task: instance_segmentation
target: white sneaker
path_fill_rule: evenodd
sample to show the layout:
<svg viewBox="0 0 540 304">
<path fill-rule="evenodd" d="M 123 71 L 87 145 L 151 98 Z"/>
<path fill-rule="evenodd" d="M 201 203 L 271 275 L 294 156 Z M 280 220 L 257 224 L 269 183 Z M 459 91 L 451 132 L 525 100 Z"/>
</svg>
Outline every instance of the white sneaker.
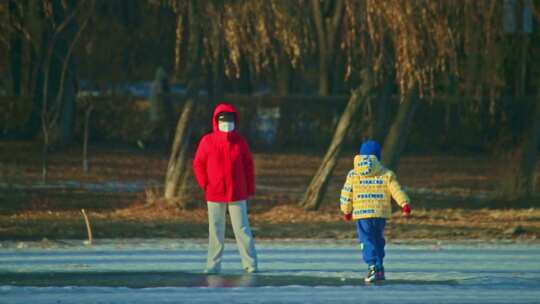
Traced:
<svg viewBox="0 0 540 304">
<path fill-rule="evenodd" d="M 248 273 L 254 273 L 258 272 L 257 268 L 252 266 L 244 268 L 245 272 Z"/>
<path fill-rule="evenodd" d="M 366 276 L 364 279 L 364 282 L 369 283 L 375 282 L 377 279 L 377 270 L 375 266 L 376 265 L 371 265 L 373 266 L 369 266 L 367 275 Z"/>
</svg>

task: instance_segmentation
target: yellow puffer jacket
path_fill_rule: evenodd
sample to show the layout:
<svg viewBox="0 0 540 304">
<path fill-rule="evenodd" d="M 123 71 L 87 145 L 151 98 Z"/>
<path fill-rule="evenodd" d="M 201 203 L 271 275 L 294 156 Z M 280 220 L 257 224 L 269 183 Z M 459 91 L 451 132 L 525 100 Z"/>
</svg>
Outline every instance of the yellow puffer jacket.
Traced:
<svg viewBox="0 0 540 304">
<path fill-rule="evenodd" d="M 393 198 L 399 206 L 403 206 L 406 202 L 410 204 L 410 199 L 401 187 L 397 180 L 395 173 L 388 169 L 384 168 L 375 155 L 356 155 L 354 159 L 354 169 L 349 172 L 345 183 L 341 191 L 340 206 L 341 211 L 346 214 L 353 213 L 353 219 L 378 218 L 389 218 L 391 215 L 391 199 Z"/>
</svg>

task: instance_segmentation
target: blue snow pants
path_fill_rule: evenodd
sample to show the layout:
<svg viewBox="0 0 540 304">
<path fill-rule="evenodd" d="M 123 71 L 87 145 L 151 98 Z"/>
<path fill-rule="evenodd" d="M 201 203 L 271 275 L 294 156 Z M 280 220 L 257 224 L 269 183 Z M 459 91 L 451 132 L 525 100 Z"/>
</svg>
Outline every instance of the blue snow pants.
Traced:
<svg viewBox="0 0 540 304">
<path fill-rule="evenodd" d="M 357 220 L 357 225 L 358 241 L 362 244 L 363 260 L 370 266 L 374 265 L 378 268 L 383 267 L 383 259 L 385 256 L 385 243 L 384 232 L 386 221 L 384 218 L 370 218 L 368 219 L 363 219 Z"/>
</svg>

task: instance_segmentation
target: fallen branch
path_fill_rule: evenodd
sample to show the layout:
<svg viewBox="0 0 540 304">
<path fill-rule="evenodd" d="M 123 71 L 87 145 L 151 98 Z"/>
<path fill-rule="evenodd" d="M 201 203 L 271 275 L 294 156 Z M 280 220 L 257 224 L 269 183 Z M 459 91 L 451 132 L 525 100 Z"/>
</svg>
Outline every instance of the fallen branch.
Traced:
<svg viewBox="0 0 540 304">
<path fill-rule="evenodd" d="M 93 239 L 92 232 L 89 220 L 87 215 L 84 209 L 81 209 L 81 211 L 84 217 L 87 230 L 88 238 L 88 245 L 92 245 L 93 241 Z"/>
</svg>

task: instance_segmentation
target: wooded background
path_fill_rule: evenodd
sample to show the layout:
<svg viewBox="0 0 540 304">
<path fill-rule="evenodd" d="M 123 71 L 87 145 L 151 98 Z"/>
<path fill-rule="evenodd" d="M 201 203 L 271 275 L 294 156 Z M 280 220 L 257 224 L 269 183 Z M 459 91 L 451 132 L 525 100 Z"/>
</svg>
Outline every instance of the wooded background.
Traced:
<svg viewBox="0 0 540 304">
<path fill-rule="evenodd" d="M 241 128 L 256 148 L 277 150 L 291 148 L 325 150 L 326 154 L 301 203 L 307 210 L 316 209 L 342 147 L 356 147 L 362 139 L 373 138 L 383 143 L 383 161 L 389 168 L 396 168 L 402 152 L 460 151 L 502 154 L 510 159 L 508 174 L 501 182 L 504 198 L 515 199 L 534 195 L 534 173 L 540 140 L 540 0 L 459 0 L 453 1 L 387 0 L 293 0 L 289 1 L 163 0 L 108 1 L 104 0 L 9 0 L 0 2 L 0 90 L 0 135 L 2 139 L 39 140 L 43 146 L 43 180 L 47 178 L 47 156 L 51 149 L 81 142 L 95 144 L 116 141 L 142 145 L 164 143 L 171 152 L 164 194 L 169 201 L 180 196 L 188 159 L 198 136 L 209 130 L 210 110 L 221 100 L 238 105 L 243 118 Z M 274 129 L 259 127 L 266 118 Z"/>
</svg>

